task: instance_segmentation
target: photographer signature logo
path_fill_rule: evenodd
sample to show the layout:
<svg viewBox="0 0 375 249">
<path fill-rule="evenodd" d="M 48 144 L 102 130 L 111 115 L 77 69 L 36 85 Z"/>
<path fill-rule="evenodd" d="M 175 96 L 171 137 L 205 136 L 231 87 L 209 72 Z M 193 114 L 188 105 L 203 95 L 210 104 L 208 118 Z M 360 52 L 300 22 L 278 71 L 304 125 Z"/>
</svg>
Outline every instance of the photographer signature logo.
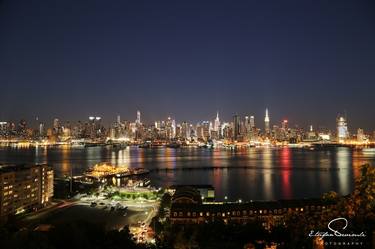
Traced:
<svg viewBox="0 0 375 249">
<path fill-rule="evenodd" d="M 348 222 L 346 218 L 344 218 L 340 217 L 332 220 L 328 223 L 327 228 L 328 226 L 329 231 L 317 231 L 311 230 L 310 234 L 309 232 L 309 237 L 319 237 L 323 239 L 326 237 L 346 237 L 346 238 L 350 237 L 354 237 L 358 238 L 362 237 L 366 237 L 366 235 L 364 232 L 358 233 L 345 233 L 345 231 L 344 231 L 347 227 L 348 226 Z M 344 226 L 338 229 L 333 228 L 334 224 L 337 223 L 344 221 Z"/>
</svg>

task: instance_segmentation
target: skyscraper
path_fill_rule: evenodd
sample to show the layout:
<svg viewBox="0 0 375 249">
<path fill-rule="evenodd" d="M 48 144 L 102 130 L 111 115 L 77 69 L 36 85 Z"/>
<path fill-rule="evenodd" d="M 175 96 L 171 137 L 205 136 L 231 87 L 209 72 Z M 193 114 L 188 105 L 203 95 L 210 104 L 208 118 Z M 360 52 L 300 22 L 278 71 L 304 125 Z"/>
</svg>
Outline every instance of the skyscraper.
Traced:
<svg viewBox="0 0 375 249">
<path fill-rule="evenodd" d="M 266 107 L 265 120 L 264 119 L 265 123 L 265 130 L 266 134 L 269 134 L 270 132 L 270 120 L 268 110 Z"/>
<path fill-rule="evenodd" d="M 220 127 L 220 125 L 219 112 L 217 112 L 217 114 L 216 118 L 214 122 L 214 126 L 213 130 L 215 131 L 219 131 Z"/>
<path fill-rule="evenodd" d="M 234 124 L 233 131 L 233 138 L 236 142 L 239 138 L 241 128 L 240 119 L 240 118 L 237 114 L 235 116 L 234 114 L 233 121 L 233 126 Z"/>
<path fill-rule="evenodd" d="M 90 116 L 89 119 L 88 128 L 86 131 L 91 139 L 95 139 L 99 137 L 100 136 L 102 132 L 101 117 Z"/>
<path fill-rule="evenodd" d="M 251 129 L 255 128 L 255 120 L 254 116 L 250 116 L 250 127 Z"/>
<path fill-rule="evenodd" d="M 39 137 L 43 137 L 45 134 L 45 127 L 44 123 L 40 122 L 39 125 Z"/>
<path fill-rule="evenodd" d="M 246 132 L 248 132 L 250 129 L 250 120 L 249 116 L 245 116 L 245 119 L 244 124 Z"/>
<path fill-rule="evenodd" d="M 6 135 L 8 130 L 8 122 L 6 122 L 2 121 L 1 123 L 0 121 L 0 136 Z"/>
<path fill-rule="evenodd" d="M 54 118 L 53 123 L 53 132 L 54 134 L 58 134 L 60 129 L 60 123 L 58 118 Z"/>
<path fill-rule="evenodd" d="M 286 120 L 283 120 L 281 126 L 283 130 L 287 130 L 288 128 L 288 120 L 284 119 Z"/>
<path fill-rule="evenodd" d="M 141 122 L 141 113 L 138 109 L 137 112 L 137 117 L 135 122 L 137 123 L 135 124 L 140 124 Z"/>
<path fill-rule="evenodd" d="M 366 142 L 368 140 L 366 135 L 365 134 L 363 129 L 359 128 L 357 131 L 357 142 L 362 143 Z"/>
<path fill-rule="evenodd" d="M 340 143 L 345 141 L 349 136 L 347 124 L 346 119 L 344 117 L 340 116 L 341 117 L 338 117 L 336 121 L 337 123 L 337 141 L 340 142 Z"/>
<path fill-rule="evenodd" d="M 203 138 L 206 142 L 210 137 L 210 127 L 211 122 L 207 121 L 203 121 L 201 125 L 203 134 Z"/>
<path fill-rule="evenodd" d="M 171 124 L 172 130 L 172 138 L 175 138 L 176 134 L 176 123 L 175 119 L 173 119 Z"/>
<path fill-rule="evenodd" d="M 184 121 L 183 123 L 182 121 L 181 130 L 181 137 L 185 139 L 188 139 L 190 136 L 190 130 L 188 122 Z"/>
</svg>

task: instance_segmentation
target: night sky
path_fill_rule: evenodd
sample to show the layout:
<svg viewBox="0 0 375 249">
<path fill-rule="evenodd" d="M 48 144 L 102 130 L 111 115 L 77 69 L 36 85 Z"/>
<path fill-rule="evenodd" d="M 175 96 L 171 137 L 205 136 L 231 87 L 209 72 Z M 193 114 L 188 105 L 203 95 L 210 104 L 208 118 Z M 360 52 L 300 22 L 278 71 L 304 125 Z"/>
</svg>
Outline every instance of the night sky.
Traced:
<svg viewBox="0 0 375 249">
<path fill-rule="evenodd" d="M 108 124 L 120 114 L 123 119 L 134 120 L 138 108 L 142 113 L 142 119 L 147 122 L 172 116 L 178 121 L 189 120 L 194 122 L 214 118 L 218 109 L 222 119 L 229 120 L 235 112 L 241 115 L 255 115 L 257 125 L 263 128 L 264 110 L 269 107 L 272 125 L 287 117 L 292 124 L 304 126 L 311 124 L 334 128 L 337 114 L 346 112 L 351 131 L 360 127 L 370 131 L 375 129 L 375 1 L 329 1 L 325 0 L 305 1 L 145 1 L 136 0 L 132 1 L 24 0 L 0 0 L 0 120 L 39 119 L 51 124 L 53 116 L 64 120 L 86 120 L 89 115 L 101 115 Z"/>
</svg>

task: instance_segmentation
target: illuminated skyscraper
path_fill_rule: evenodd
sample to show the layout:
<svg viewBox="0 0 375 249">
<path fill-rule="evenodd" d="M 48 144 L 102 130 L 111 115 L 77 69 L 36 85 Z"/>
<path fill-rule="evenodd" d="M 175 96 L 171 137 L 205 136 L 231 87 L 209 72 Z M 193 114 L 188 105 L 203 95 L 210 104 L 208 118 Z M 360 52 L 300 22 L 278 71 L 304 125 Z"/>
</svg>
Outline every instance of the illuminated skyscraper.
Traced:
<svg viewBox="0 0 375 249">
<path fill-rule="evenodd" d="M 255 128 L 255 120 L 254 116 L 250 116 L 250 126 L 251 130 L 253 128 Z"/>
<path fill-rule="evenodd" d="M 337 139 L 339 143 L 344 142 L 347 138 L 348 140 L 349 135 L 348 130 L 346 119 L 344 117 L 340 116 L 341 117 L 338 117 L 336 121 L 337 121 Z"/>
<path fill-rule="evenodd" d="M 241 126 L 240 117 L 238 115 L 234 115 L 233 120 L 233 126 L 234 124 L 233 131 L 233 138 L 236 142 L 238 139 L 240 134 Z"/>
<path fill-rule="evenodd" d="M 286 119 L 282 121 L 282 125 L 281 125 L 283 130 L 287 130 L 288 128 L 288 119 L 287 121 Z"/>
<path fill-rule="evenodd" d="M 7 133 L 8 127 L 8 123 L 3 121 L 1 122 L 0 123 L 0 136 L 8 134 Z"/>
<path fill-rule="evenodd" d="M 55 118 L 53 121 L 53 129 L 57 131 L 58 130 L 60 126 L 59 119 Z"/>
<path fill-rule="evenodd" d="M 203 134 L 203 138 L 206 142 L 210 137 L 210 123 L 212 122 L 207 121 L 203 121 L 201 125 Z"/>
<path fill-rule="evenodd" d="M 39 125 L 39 137 L 43 137 L 45 134 L 45 127 L 44 123 L 40 122 Z"/>
<path fill-rule="evenodd" d="M 266 134 L 269 134 L 270 132 L 270 120 L 269 116 L 268 109 L 266 109 L 265 118 L 265 130 Z"/>
<path fill-rule="evenodd" d="M 176 122 L 173 118 L 172 122 L 171 127 L 172 125 L 172 138 L 175 138 L 176 136 Z"/>
<path fill-rule="evenodd" d="M 213 130 L 215 131 L 219 131 L 220 127 L 220 125 L 219 112 L 217 112 L 217 114 L 216 118 L 214 122 L 214 126 Z"/>
<path fill-rule="evenodd" d="M 137 112 L 136 124 L 140 124 L 141 122 L 141 113 L 138 109 Z"/>
<path fill-rule="evenodd" d="M 61 131 L 61 126 L 60 122 L 58 118 L 54 118 L 53 123 L 53 127 L 52 131 L 53 135 L 59 135 Z"/>
<path fill-rule="evenodd" d="M 363 143 L 368 141 L 367 136 L 365 134 L 363 129 L 359 128 L 357 131 L 357 140 L 359 143 Z"/>
<path fill-rule="evenodd" d="M 185 139 L 190 138 L 190 128 L 188 122 L 184 121 L 183 123 L 182 121 L 181 130 L 181 137 Z"/>
</svg>

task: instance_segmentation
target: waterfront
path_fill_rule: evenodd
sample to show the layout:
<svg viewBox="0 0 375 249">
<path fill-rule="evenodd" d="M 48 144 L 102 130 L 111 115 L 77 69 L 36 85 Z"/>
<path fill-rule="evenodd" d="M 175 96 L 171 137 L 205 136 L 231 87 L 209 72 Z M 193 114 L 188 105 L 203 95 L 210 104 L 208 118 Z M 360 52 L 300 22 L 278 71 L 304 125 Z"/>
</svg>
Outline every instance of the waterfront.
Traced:
<svg viewBox="0 0 375 249">
<path fill-rule="evenodd" d="M 349 194 L 354 186 L 354 177 L 359 174 L 358 167 L 365 163 L 375 164 L 375 153 L 354 150 L 342 147 L 325 150 L 314 150 L 283 147 L 284 148 L 249 148 L 237 150 L 190 148 L 183 148 L 177 149 L 167 148 L 143 149 L 136 147 L 128 147 L 124 149 L 110 149 L 102 147 L 94 147 L 78 149 L 66 148 L 48 148 L 44 147 L 28 148 L 18 148 L 2 147 L 0 151 L 0 163 L 46 163 L 52 165 L 57 176 L 69 175 L 71 170 L 75 176 L 81 174 L 90 167 L 101 162 L 108 162 L 114 165 L 121 165 L 133 168 L 145 168 L 152 172 L 148 175 L 153 186 L 164 187 L 176 184 L 210 184 L 214 186 L 217 200 L 224 200 L 226 196 L 230 201 L 245 200 L 264 200 L 318 197 L 323 193 L 333 190 L 341 194 Z"/>
</svg>

